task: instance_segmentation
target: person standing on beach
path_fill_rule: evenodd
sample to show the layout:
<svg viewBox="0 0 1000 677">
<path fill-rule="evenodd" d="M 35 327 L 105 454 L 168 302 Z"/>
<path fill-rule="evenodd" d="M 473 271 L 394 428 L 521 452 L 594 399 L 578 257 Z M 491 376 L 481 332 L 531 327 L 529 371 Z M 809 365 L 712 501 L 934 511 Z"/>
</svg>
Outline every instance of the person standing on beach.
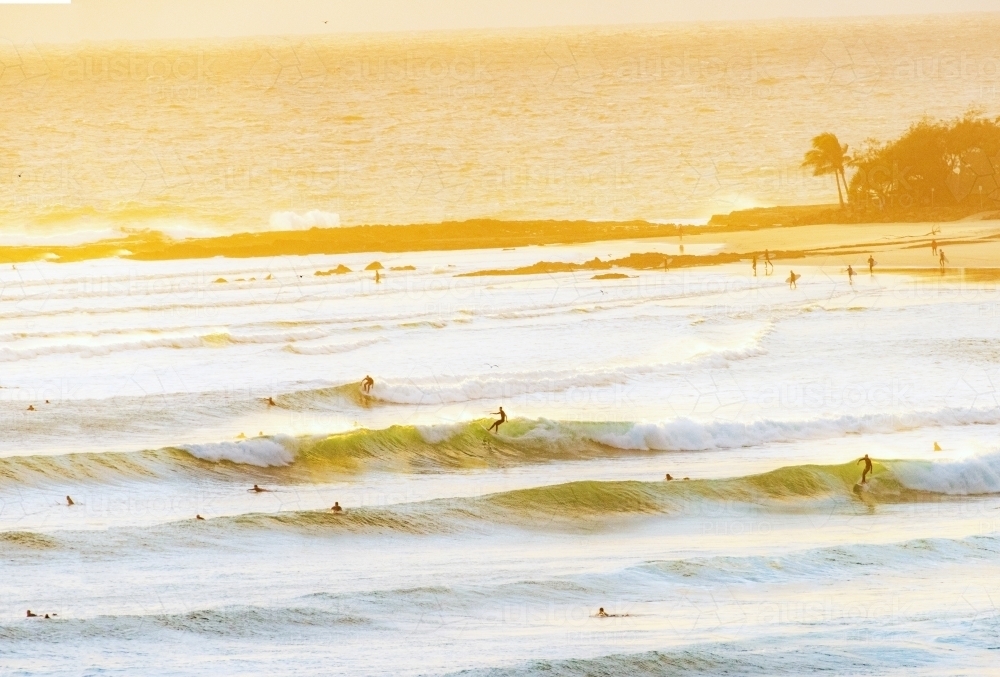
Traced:
<svg viewBox="0 0 1000 677">
<path fill-rule="evenodd" d="M 876 262 L 871 254 L 868 258 L 867 262 L 869 266 L 870 275 L 874 275 L 873 274 L 874 265 L 876 265 Z"/>
<path fill-rule="evenodd" d="M 768 271 L 768 267 L 769 265 L 773 273 L 773 265 L 770 258 L 768 249 L 766 249 L 764 254 L 765 268 L 765 275 L 771 274 Z"/>
<path fill-rule="evenodd" d="M 758 258 L 756 254 L 754 254 L 752 260 L 752 266 L 753 276 L 756 277 L 757 275 L 757 264 Z"/>
<path fill-rule="evenodd" d="M 942 248 L 939 252 L 939 265 L 942 272 L 945 268 L 945 264 L 948 261 Z"/>
<path fill-rule="evenodd" d="M 932 239 L 931 247 L 932 249 L 932 255 L 936 256 L 937 254 L 937 246 L 936 239 Z"/>
<path fill-rule="evenodd" d="M 847 273 L 849 278 L 849 282 L 852 286 L 853 284 L 853 276 L 856 274 L 851 265 L 849 265 L 847 269 Z"/>
<path fill-rule="evenodd" d="M 801 276 L 799 276 L 790 270 L 790 274 L 787 280 L 790 286 L 790 289 L 797 289 L 797 279 Z"/>
</svg>

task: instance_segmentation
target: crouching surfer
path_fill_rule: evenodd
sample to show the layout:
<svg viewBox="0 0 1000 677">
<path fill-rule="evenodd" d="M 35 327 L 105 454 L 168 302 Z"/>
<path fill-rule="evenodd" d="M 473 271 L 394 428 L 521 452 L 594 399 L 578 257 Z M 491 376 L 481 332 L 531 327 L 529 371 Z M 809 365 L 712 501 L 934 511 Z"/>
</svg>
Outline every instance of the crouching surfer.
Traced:
<svg viewBox="0 0 1000 677">
<path fill-rule="evenodd" d="M 856 465 L 864 462 L 865 464 L 862 475 L 861 479 L 860 484 L 866 484 L 867 480 L 866 478 L 869 473 L 871 473 L 873 468 L 871 459 L 870 459 L 868 454 L 865 454 L 862 458 L 857 461 Z"/>
</svg>

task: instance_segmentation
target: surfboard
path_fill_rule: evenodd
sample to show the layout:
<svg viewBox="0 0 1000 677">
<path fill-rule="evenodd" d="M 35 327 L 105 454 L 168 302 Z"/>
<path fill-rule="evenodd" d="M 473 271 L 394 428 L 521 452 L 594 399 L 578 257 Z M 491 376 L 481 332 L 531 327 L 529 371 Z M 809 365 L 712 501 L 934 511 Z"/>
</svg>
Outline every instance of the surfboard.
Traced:
<svg viewBox="0 0 1000 677">
<path fill-rule="evenodd" d="M 856 483 L 853 488 L 853 492 L 858 495 L 860 495 L 867 490 L 867 486 L 860 483 Z"/>
<path fill-rule="evenodd" d="M 791 283 L 796 281 L 801 278 L 801 274 L 794 274 L 796 275 L 791 275 L 787 278 L 785 282 L 787 283 Z"/>
</svg>

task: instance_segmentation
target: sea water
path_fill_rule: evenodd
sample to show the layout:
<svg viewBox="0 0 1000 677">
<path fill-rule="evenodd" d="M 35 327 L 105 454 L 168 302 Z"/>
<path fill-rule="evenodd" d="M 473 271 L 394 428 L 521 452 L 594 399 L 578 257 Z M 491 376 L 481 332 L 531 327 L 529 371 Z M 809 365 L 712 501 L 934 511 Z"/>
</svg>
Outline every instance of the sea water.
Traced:
<svg viewBox="0 0 1000 677">
<path fill-rule="evenodd" d="M 810 671 L 941 674 L 987 670 L 995 652 L 1000 471 L 994 302 L 996 286 L 881 274 L 848 282 L 823 267 L 806 268 L 794 292 L 776 276 L 751 277 L 742 266 L 633 273 L 629 279 L 594 280 L 590 272 L 527 276 L 459 276 L 482 268 L 618 255 L 618 250 L 667 251 L 671 243 L 652 241 L 491 251 L 379 255 L 385 267 L 412 265 L 416 270 L 315 276 L 340 263 L 361 270 L 375 255 L 164 262 L 27 263 L 3 272 L 2 405 L 6 429 L 0 461 L 0 663 L 9 674 L 451 674 L 717 674 L 797 674 Z M 876 475 L 863 495 L 853 494 L 864 452 L 876 459 Z M 496 435 L 485 431 L 499 405 L 511 416 Z M 358 385 L 365 373 L 376 380 L 367 396 Z M 25 619 L 26 609 L 58 617 Z"/>
</svg>

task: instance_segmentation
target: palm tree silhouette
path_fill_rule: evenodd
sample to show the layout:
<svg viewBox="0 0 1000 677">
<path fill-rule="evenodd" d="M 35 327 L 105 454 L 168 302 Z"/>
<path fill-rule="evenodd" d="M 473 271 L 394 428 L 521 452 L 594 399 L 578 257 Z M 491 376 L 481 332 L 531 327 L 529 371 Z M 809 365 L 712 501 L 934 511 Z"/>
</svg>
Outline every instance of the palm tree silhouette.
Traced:
<svg viewBox="0 0 1000 677">
<path fill-rule="evenodd" d="M 802 167 L 813 167 L 813 176 L 819 176 L 834 173 L 837 184 L 838 196 L 841 209 L 845 205 L 841 185 L 843 179 L 844 192 L 848 190 L 844 166 L 851 160 L 847 153 L 848 148 L 847 144 L 841 145 L 836 135 L 828 132 L 818 135 L 812 139 L 812 149 L 806 152 Z"/>
</svg>

